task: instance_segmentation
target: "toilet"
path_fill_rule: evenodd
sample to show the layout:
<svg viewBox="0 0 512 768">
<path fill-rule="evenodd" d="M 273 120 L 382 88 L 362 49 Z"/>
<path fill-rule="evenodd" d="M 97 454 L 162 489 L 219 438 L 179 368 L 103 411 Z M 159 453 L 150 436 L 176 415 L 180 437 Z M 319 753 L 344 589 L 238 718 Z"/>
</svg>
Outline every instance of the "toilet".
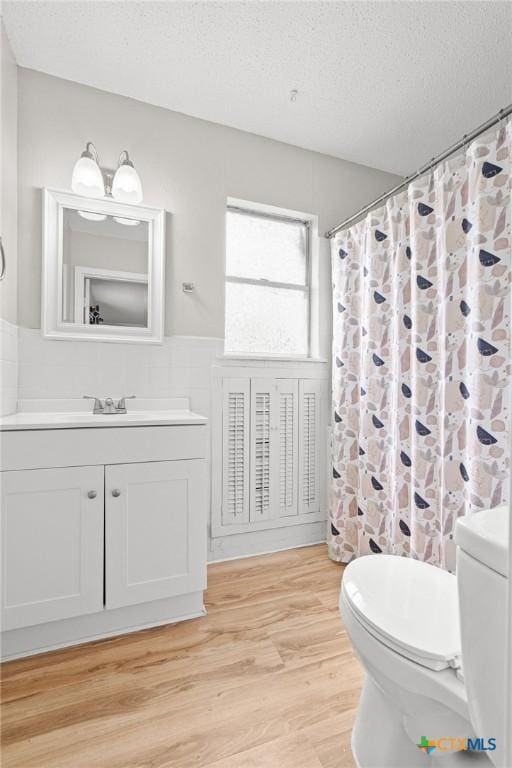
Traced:
<svg viewBox="0 0 512 768">
<path fill-rule="evenodd" d="M 368 555 L 353 561 L 345 568 L 340 595 L 340 609 L 344 626 L 366 674 L 352 736 L 352 750 L 358 768 L 410 768 L 436 766 L 475 766 L 505 768 L 501 755 L 504 742 L 503 706 L 504 690 L 506 599 L 508 571 L 508 507 L 503 506 L 460 518 L 456 526 L 457 576 L 417 560 L 384 554 Z M 460 750 L 460 739 L 479 739 L 485 740 L 472 743 L 482 749 Z M 426 751 L 425 741 L 439 741 L 433 750 Z M 491 752 L 489 738 L 495 738 L 496 749 Z"/>
</svg>

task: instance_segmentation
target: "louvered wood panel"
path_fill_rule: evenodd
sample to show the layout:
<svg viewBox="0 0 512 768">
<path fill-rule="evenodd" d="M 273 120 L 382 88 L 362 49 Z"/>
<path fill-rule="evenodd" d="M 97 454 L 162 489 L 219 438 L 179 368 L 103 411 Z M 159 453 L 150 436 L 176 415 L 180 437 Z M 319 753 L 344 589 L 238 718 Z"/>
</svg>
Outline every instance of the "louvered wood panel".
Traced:
<svg viewBox="0 0 512 768">
<path fill-rule="evenodd" d="M 247 523 L 249 519 L 249 446 L 250 424 L 250 379 L 224 379 L 223 384 L 223 486 L 222 519 L 223 526 L 237 523 Z"/>
<path fill-rule="evenodd" d="M 281 519 L 283 526 L 300 520 L 303 515 L 320 515 L 323 504 L 320 481 L 322 399 L 325 395 L 323 383 L 317 379 L 261 378 L 253 375 L 250 379 L 223 379 L 223 404 L 222 511 L 221 526 L 226 532 L 264 530 L 266 525 L 277 528 Z"/>
<path fill-rule="evenodd" d="M 273 499 L 274 495 L 272 477 L 275 471 L 276 454 L 275 449 L 275 427 L 276 383 L 272 380 L 264 380 L 252 379 L 251 384 L 251 488 L 250 517 L 251 521 L 265 520 L 273 517 Z"/>
<path fill-rule="evenodd" d="M 277 380 L 278 406 L 279 410 L 278 414 L 279 464 L 278 470 L 279 516 L 297 515 L 298 511 L 297 497 L 298 439 L 298 380 Z"/>
<path fill-rule="evenodd" d="M 321 384 L 317 381 L 304 379 L 299 382 L 299 514 L 316 512 L 320 511 L 320 483 L 319 460 L 321 394 Z"/>
</svg>

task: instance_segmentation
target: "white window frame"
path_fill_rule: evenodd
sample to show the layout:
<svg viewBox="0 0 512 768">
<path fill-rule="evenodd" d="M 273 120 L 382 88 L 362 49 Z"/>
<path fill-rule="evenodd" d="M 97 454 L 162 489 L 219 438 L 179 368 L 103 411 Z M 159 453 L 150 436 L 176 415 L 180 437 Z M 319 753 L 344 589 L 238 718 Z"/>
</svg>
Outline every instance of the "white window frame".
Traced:
<svg viewBox="0 0 512 768">
<path fill-rule="evenodd" d="M 315 359 L 318 355 L 319 336 L 318 329 L 318 219 L 316 215 L 259 203 L 229 197 L 227 199 L 226 214 L 230 211 L 268 219 L 274 219 L 278 221 L 291 222 L 303 224 L 306 228 L 306 273 L 304 286 L 293 283 L 269 280 L 262 278 L 248 278 L 228 275 L 226 267 L 225 274 L 225 284 L 229 283 L 246 284 L 301 291 L 307 294 L 307 350 L 305 355 L 293 355 L 265 353 L 257 354 L 240 352 L 224 351 L 224 358 L 241 359 L 278 359 L 301 360 Z"/>
</svg>

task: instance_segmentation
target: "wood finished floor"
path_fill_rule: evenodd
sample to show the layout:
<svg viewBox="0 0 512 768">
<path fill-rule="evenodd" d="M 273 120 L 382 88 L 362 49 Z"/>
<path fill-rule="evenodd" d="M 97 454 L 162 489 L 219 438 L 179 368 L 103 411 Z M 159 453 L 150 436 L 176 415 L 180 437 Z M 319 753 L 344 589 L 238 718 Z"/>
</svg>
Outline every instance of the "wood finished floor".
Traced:
<svg viewBox="0 0 512 768">
<path fill-rule="evenodd" d="M 337 603 L 342 568 L 327 559 L 325 544 L 209 566 L 206 617 L 2 664 L 2 768 L 297 768 L 353 768 L 349 737 L 363 676 L 340 622 Z"/>
</svg>

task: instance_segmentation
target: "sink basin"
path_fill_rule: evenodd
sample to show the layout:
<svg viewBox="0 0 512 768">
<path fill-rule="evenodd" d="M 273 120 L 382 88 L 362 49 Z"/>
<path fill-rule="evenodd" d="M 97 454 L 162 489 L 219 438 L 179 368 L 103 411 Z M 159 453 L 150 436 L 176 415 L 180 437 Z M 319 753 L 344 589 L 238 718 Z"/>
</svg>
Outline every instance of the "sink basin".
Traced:
<svg viewBox="0 0 512 768">
<path fill-rule="evenodd" d="M 84 428 L 131 426 L 199 425 L 207 423 L 207 418 L 190 410 L 188 398 L 174 398 L 170 399 L 138 399 L 127 402 L 127 414 L 92 414 L 91 403 L 80 399 L 58 400 L 19 400 L 17 412 L 0 418 L 0 431 L 48 429 Z"/>
</svg>

